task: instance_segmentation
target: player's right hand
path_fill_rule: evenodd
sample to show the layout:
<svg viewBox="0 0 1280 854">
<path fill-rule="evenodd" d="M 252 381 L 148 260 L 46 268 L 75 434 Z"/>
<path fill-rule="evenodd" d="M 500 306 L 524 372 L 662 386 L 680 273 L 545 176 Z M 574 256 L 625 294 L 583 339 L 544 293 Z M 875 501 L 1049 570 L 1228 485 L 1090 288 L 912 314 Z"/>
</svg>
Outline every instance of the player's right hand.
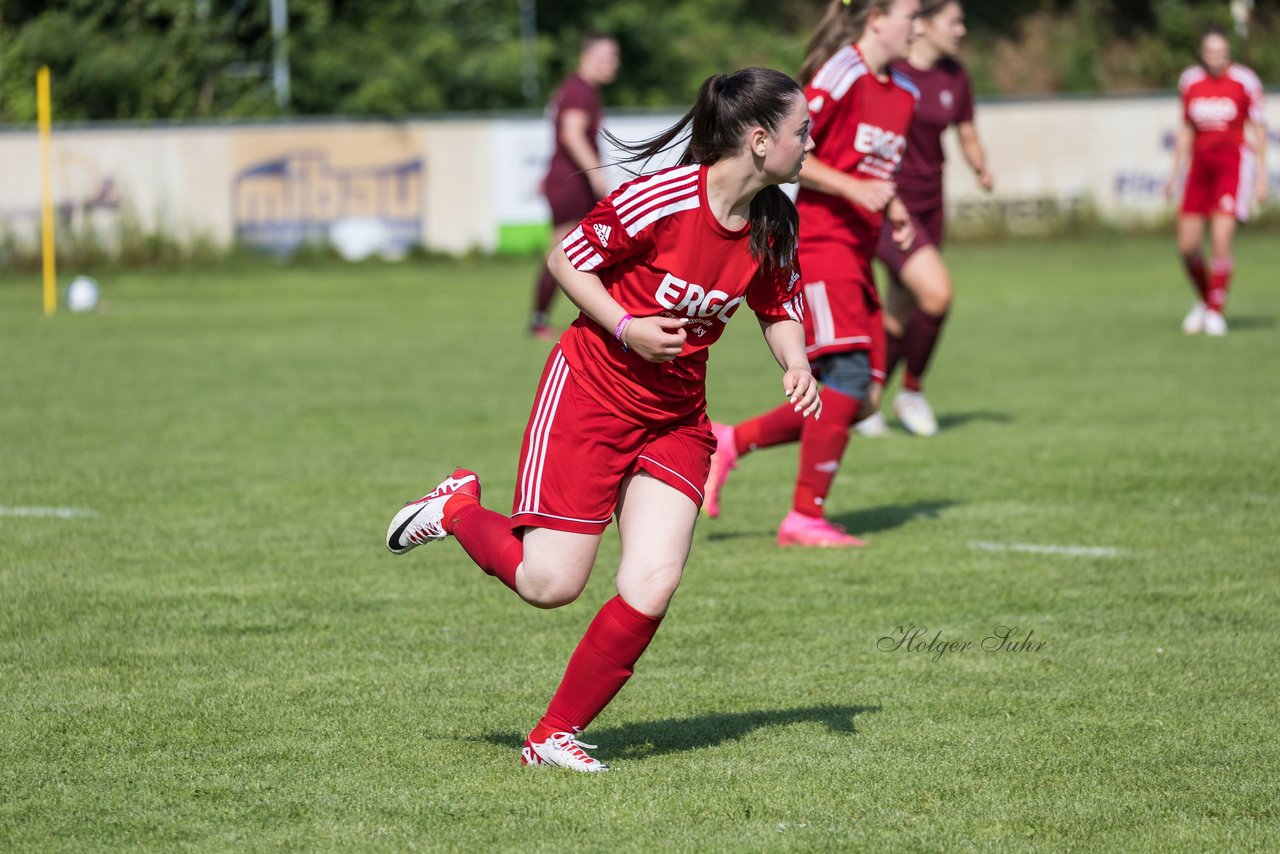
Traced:
<svg viewBox="0 0 1280 854">
<path fill-rule="evenodd" d="M 895 182 L 875 179 L 867 180 L 856 180 L 850 181 L 850 187 L 848 194 L 849 201 L 872 212 L 882 211 L 896 195 L 896 187 Z"/>
<path fill-rule="evenodd" d="M 634 318 L 624 332 L 624 340 L 628 348 L 634 351 L 647 361 L 658 363 L 671 361 L 679 355 L 683 348 L 687 335 L 685 327 L 689 321 L 685 318 L 676 318 L 660 316 Z"/>
</svg>

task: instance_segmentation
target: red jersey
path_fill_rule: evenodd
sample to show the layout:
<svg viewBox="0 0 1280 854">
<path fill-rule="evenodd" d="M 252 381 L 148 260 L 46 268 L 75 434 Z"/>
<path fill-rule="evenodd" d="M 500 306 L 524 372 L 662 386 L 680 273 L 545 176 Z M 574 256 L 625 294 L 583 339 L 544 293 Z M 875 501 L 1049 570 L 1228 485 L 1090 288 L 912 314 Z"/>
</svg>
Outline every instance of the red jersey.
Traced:
<svg viewBox="0 0 1280 854">
<path fill-rule="evenodd" d="M 563 140 L 562 122 L 565 111 L 580 110 L 589 114 L 587 137 L 594 151 L 598 154 L 598 135 L 603 119 L 603 112 L 598 91 L 575 72 L 568 77 L 554 95 L 550 103 L 550 109 L 554 130 L 554 150 L 546 179 L 548 185 L 555 184 L 581 172 L 580 168 L 573 160 Z M 586 176 L 581 176 L 585 183 Z"/>
<path fill-rule="evenodd" d="M 821 66 L 805 89 L 811 115 L 811 134 L 816 145 L 813 155 L 826 164 L 857 179 L 895 179 L 906 149 L 906 136 L 918 98 L 918 91 L 908 78 L 894 71 L 882 79 L 872 73 L 853 44 L 844 46 Z M 854 245 L 868 260 L 874 255 L 883 219 L 883 211 L 871 212 L 838 197 L 801 187 L 796 202 L 800 213 L 800 246 L 805 246 L 807 240 L 831 240 Z"/>
<path fill-rule="evenodd" d="M 795 264 L 766 275 L 749 249 L 750 227 L 731 232 L 716 219 L 707 202 L 707 167 L 694 164 L 666 169 L 624 184 L 599 203 L 561 245 L 575 269 L 598 275 L 614 300 L 634 317 L 658 316 L 688 318 L 687 339 L 679 356 L 667 363 L 649 363 L 633 351 L 624 352 L 612 333 L 582 313 L 560 338 L 560 345 L 577 381 L 587 393 L 625 419 L 649 426 L 675 421 L 704 409 L 707 348 L 719 338 L 727 322 L 744 301 L 766 323 L 789 319 L 802 322 L 803 304 L 797 284 L 800 275 Z"/>
<path fill-rule="evenodd" d="M 944 58 L 931 69 L 919 69 L 904 61 L 892 63 L 891 69 L 912 80 L 919 92 L 919 104 L 910 124 L 905 155 L 897 181 L 899 196 L 912 212 L 941 207 L 943 202 L 943 172 L 945 160 L 942 137 L 949 127 L 973 120 L 974 111 L 971 87 L 968 75 L 962 65 L 954 59 Z"/>
<path fill-rule="evenodd" d="M 1199 64 L 1184 71 L 1179 80 L 1179 89 L 1182 101 L 1184 119 L 1194 130 L 1193 154 L 1219 148 L 1238 148 L 1244 144 L 1244 125 L 1247 120 L 1260 125 L 1264 123 L 1262 85 L 1257 75 L 1251 69 L 1232 63 L 1221 76 L 1213 77 Z"/>
</svg>

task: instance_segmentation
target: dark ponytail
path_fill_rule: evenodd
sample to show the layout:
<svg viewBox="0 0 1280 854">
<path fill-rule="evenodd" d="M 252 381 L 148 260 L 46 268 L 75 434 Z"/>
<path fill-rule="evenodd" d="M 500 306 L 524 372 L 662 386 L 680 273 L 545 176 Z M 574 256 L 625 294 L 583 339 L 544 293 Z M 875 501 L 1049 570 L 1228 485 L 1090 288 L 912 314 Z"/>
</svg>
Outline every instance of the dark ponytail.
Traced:
<svg viewBox="0 0 1280 854">
<path fill-rule="evenodd" d="M 872 12 L 877 11 L 888 14 L 895 0 L 831 0 L 822 18 L 812 33 L 805 57 L 797 76 L 802 84 L 807 85 L 823 64 L 845 45 L 857 42 L 862 36 Z"/>
<path fill-rule="evenodd" d="M 674 125 L 655 136 L 635 143 L 624 141 L 605 131 L 606 139 L 626 155 L 618 163 L 633 174 L 640 174 L 653 158 L 675 149 L 688 137 L 678 165 L 709 165 L 739 152 L 748 129 L 759 126 L 774 134 L 804 92 L 799 85 L 785 74 L 768 68 L 746 68 L 729 75 L 719 74 L 707 78 L 700 87 L 695 103 Z M 750 250 L 765 271 L 771 272 L 791 265 L 795 253 L 798 215 L 791 201 L 778 186 L 768 186 L 759 191 L 750 204 Z M 639 164 L 636 170 L 627 167 Z"/>
</svg>

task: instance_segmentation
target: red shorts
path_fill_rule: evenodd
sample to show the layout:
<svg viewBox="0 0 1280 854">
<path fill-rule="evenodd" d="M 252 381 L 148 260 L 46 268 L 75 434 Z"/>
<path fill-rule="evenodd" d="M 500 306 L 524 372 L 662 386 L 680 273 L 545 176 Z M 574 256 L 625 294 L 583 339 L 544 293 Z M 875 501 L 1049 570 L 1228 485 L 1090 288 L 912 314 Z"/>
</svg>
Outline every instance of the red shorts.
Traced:
<svg viewBox="0 0 1280 854">
<path fill-rule="evenodd" d="M 597 535 L 607 527 L 615 511 L 623 481 L 641 470 L 679 491 L 700 508 L 715 442 L 705 411 L 664 425 L 642 426 L 623 419 L 581 389 L 558 345 L 548 357 L 522 444 L 512 515 L 513 529 L 526 526 Z"/>
<path fill-rule="evenodd" d="M 869 351 L 872 381 L 883 384 L 885 377 L 885 341 L 882 310 L 877 295 L 859 278 L 844 277 L 804 283 L 806 352 L 811 361 L 818 357 L 842 352 Z"/>
<path fill-rule="evenodd" d="M 941 250 L 943 240 L 945 221 L 944 209 L 940 206 L 926 210 L 909 211 L 915 234 L 914 242 L 904 251 L 892 239 L 892 225 L 886 220 L 882 229 L 877 249 L 877 257 L 894 277 L 899 277 L 902 268 L 908 259 L 920 249 L 931 245 L 937 246 Z"/>
<path fill-rule="evenodd" d="M 1252 151 L 1241 147 L 1220 147 L 1194 153 L 1188 174 L 1180 213 L 1207 216 L 1214 214 L 1230 215 L 1243 222 L 1249 218 L 1251 195 L 1253 191 L 1255 165 Z"/>
</svg>

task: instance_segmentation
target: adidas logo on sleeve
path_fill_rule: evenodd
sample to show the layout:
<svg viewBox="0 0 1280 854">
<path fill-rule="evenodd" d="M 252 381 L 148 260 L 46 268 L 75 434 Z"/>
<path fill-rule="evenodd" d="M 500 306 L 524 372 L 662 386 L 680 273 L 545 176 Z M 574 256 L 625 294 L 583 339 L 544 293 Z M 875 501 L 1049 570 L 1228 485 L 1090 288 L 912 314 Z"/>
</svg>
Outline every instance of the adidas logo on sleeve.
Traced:
<svg viewBox="0 0 1280 854">
<path fill-rule="evenodd" d="M 593 227 L 600 241 L 601 248 L 607 248 L 609 239 L 612 232 L 611 226 L 604 224 L 597 223 Z"/>
</svg>

